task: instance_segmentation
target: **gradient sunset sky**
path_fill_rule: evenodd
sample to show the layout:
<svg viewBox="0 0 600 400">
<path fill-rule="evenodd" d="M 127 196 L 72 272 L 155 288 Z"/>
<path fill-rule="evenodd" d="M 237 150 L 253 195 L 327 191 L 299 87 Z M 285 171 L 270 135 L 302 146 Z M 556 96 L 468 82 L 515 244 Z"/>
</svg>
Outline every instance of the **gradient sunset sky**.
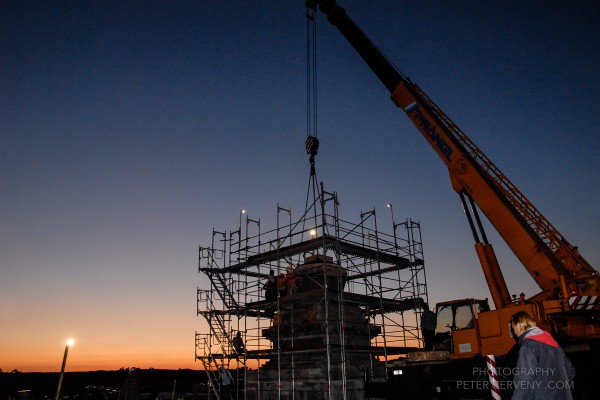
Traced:
<svg viewBox="0 0 600 400">
<path fill-rule="evenodd" d="M 194 360 L 194 332 L 204 325 L 196 315 L 196 288 L 209 285 L 197 271 L 198 245 L 210 245 L 212 228 L 236 230 L 241 207 L 266 227 L 275 227 L 277 203 L 298 215 L 303 208 L 310 167 L 304 148 L 306 132 L 306 27 L 304 1 L 71 1 L 1 1 L 0 10 L 0 368 L 4 371 L 59 371 L 66 340 L 71 336 L 77 341 L 70 351 L 67 371 L 84 371 L 135 366 L 141 368 L 201 368 Z M 600 2 L 590 1 L 456 1 L 338 0 L 340 4 L 402 72 L 424 89 L 596 269 L 600 266 Z M 396 221 L 407 218 L 421 222 L 430 302 L 489 295 L 473 249 L 473 241 L 457 195 L 452 191 L 445 166 L 399 108 L 392 104 L 387 91 L 334 27 L 318 14 L 319 179 L 339 195 L 342 218 L 358 222 L 360 213 L 376 208 L 380 225 L 392 225 L 386 203 L 393 203 Z M 487 232 L 495 246 L 511 293 L 533 295 L 537 286 L 490 226 Z"/>
</svg>

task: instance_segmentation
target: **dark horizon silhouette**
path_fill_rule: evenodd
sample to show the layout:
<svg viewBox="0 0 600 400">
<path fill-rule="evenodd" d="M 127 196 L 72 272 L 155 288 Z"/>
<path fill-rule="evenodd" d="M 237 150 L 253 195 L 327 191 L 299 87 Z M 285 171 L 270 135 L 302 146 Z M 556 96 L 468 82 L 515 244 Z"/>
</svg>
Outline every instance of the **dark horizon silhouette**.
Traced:
<svg viewBox="0 0 600 400">
<path fill-rule="evenodd" d="M 83 395 L 94 398 L 96 396 L 101 399 L 105 395 L 111 398 L 118 398 L 120 390 L 123 399 L 123 388 L 129 374 L 129 368 L 120 368 L 122 369 L 109 371 L 65 372 L 63 379 L 61 391 L 61 398 L 66 398 Z M 205 372 L 201 370 L 181 369 L 177 370 L 150 369 L 136 369 L 139 379 L 138 393 L 144 397 L 156 398 L 156 393 L 173 392 L 174 386 L 176 393 L 182 395 L 188 393 L 202 392 L 205 388 L 206 378 Z M 56 372 L 0 372 L 0 399 L 14 398 L 33 399 L 54 398 L 60 373 Z M 23 391 L 32 391 L 27 394 Z"/>
</svg>

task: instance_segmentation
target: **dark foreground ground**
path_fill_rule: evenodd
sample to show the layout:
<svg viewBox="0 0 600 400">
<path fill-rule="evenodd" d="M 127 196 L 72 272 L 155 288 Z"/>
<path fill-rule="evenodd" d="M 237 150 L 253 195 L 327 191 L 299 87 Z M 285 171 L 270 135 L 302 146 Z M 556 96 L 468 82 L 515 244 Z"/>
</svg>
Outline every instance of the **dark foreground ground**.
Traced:
<svg viewBox="0 0 600 400">
<path fill-rule="evenodd" d="M 186 369 L 172 370 L 150 369 L 146 370 L 137 370 L 137 376 L 135 384 L 138 392 L 137 399 L 141 400 L 162 398 L 166 400 L 177 399 L 203 399 L 206 392 L 206 376 L 204 371 Z M 126 387 L 131 385 L 131 380 L 128 368 L 115 371 L 65 372 L 63 379 L 60 399 L 103 400 L 126 400 Z M 10 399 L 27 400 L 39 400 L 55 398 L 60 373 L 24 373 L 18 372 L 4 373 L 0 372 L 0 400 Z"/>
</svg>

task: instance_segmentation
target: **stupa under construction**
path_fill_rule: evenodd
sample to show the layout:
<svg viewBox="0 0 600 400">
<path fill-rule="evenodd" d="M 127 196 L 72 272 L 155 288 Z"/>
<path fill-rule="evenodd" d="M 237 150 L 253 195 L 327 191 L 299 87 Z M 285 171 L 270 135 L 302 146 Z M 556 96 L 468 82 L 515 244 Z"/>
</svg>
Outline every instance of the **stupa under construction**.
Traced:
<svg viewBox="0 0 600 400">
<path fill-rule="evenodd" d="M 385 233 L 379 228 L 376 210 L 361 213 L 358 222 L 348 222 L 340 217 L 337 193 L 327 192 L 322 184 L 315 185 L 313 201 L 296 220 L 289 209 L 277 206 L 277 226 L 265 232 L 261 231 L 260 220 L 253 220 L 240 211 L 240 226 L 232 231 L 212 231 L 212 244 L 199 248 L 199 272 L 206 276 L 207 287 L 197 289 L 197 315 L 201 316 L 202 328 L 196 332 L 195 356 L 207 373 L 209 398 L 226 398 L 220 394 L 219 366 L 231 371 L 235 381 L 230 394 L 232 399 L 362 399 L 376 395 L 378 385 L 387 380 L 386 363 L 420 347 L 420 311 L 427 294 L 420 224 L 409 219 L 396 223 L 391 209 L 391 233 Z"/>
</svg>

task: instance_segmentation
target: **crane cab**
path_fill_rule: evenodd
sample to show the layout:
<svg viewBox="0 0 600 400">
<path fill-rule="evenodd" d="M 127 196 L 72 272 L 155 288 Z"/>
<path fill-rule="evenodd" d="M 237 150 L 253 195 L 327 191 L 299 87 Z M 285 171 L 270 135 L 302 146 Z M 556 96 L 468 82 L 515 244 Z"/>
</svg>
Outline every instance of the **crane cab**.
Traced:
<svg viewBox="0 0 600 400">
<path fill-rule="evenodd" d="M 439 303 L 436 306 L 436 316 L 437 320 L 435 349 L 450 352 L 450 358 L 459 358 L 472 357 L 473 355 L 480 354 L 481 342 L 479 338 L 479 314 L 490 310 L 488 300 L 474 299 L 470 298 Z"/>
</svg>

